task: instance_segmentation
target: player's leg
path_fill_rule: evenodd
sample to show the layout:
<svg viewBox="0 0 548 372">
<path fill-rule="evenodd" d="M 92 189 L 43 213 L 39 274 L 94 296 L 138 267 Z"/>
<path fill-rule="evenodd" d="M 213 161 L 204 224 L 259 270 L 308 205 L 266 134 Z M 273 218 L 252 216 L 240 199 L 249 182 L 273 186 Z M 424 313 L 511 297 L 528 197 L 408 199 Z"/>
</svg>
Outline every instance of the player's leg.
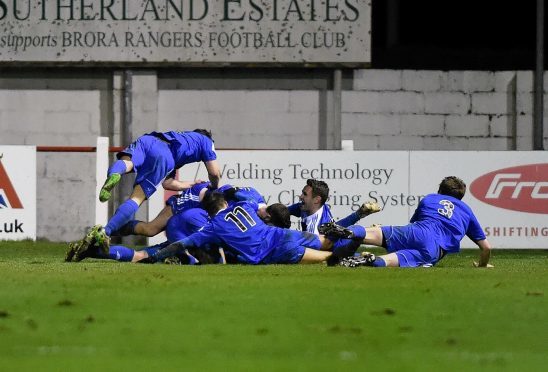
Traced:
<svg viewBox="0 0 548 372">
<path fill-rule="evenodd" d="M 279 240 L 269 254 L 261 260 L 260 264 L 284 264 L 313 263 L 324 262 L 333 253 L 320 250 L 321 243 L 320 238 L 316 235 L 311 233 L 285 229 L 285 233 L 282 239 Z"/>
<path fill-rule="evenodd" d="M 388 254 L 377 256 L 373 263 L 369 266 L 380 267 L 399 267 L 399 259 L 397 254 L 395 253 L 388 253 Z"/>
<path fill-rule="evenodd" d="M 322 251 L 314 249 L 306 248 L 305 249 L 304 253 L 299 263 L 300 264 L 306 264 L 321 263 L 325 262 L 331 257 L 333 253 L 328 251 Z"/>
<path fill-rule="evenodd" d="M 358 257 L 354 257 L 354 253 L 361 244 L 373 245 L 382 247 L 386 247 L 383 237 L 383 230 L 379 227 L 371 227 L 367 228 L 357 225 L 350 226 L 341 230 L 339 227 L 327 225 L 323 227 L 325 233 L 351 237 L 349 238 L 334 238 L 330 236 L 325 240 L 333 240 L 332 247 L 334 255 L 328 264 L 339 264 L 343 266 L 353 267 L 362 266 L 374 266 L 378 267 L 393 266 L 398 266 L 397 256 L 393 255 L 376 256 L 367 252 L 362 256 Z"/>
<path fill-rule="evenodd" d="M 165 241 L 165 242 L 136 251 L 135 251 L 131 261 L 133 263 L 135 263 L 143 259 L 145 259 L 155 254 L 161 249 L 169 245 L 169 242 Z"/>
<path fill-rule="evenodd" d="M 131 172 L 133 170 L 139 170 L 146 158 L 148 151 L 152 147 L 156 140 L 151 136 L 146 135 L 140 137 L 117 155 L 117 161 L 110 166 L 107 172 L 107 178 L 100 192 L 99 198 L 102 203 L 110 199 L 112 190 L 120 181 L 123 174 Z"/>
<path fill-rule="evenodd" d="M 334 257 L 338 259 L 354 255 L 356 251 L 362 243 L 367 233 L 366 229 L 362 226 L 358 225 L 352 225 L 346 228 L 345 228 L 333 223 L 327 223 L 320 226 L 318 230 L 325 235 L 326 239 L 322 239 L 322 250 L 329 249 L 334 253 Z M 337 264 L 332 259 L 330 264 Z M 330 245 L 329 241 L 333 242 Z"/>
<path fill-rule="evenodd" d="M 150 237 L 154 236 L 161 232 L 165 230 L 168 220 L 173 216 L 172 211 L 170 207 L 166 205 L 162 210 L 152 221 L 148 222 L 139 221 L 134 227 L 133 230 L 135 235 L 140 235 Z"/>
<path fill-rule="evenodd" d="M 123 226 L 131 220 L 137 211 L 139 207 L 147 198 L 147 196 L 140 185 L 135 185 L 132 193 L 129 199 L 122 203 L 118 208 L 105 227 L 104 232 L 107 236 L 111 236 L 113 232 L 117 231 Z M 98 236 L 97 239 L 101 239 Z"/>
<path fill-rule="evenodd" d="M 77 242 L 69 244 L 69 249 L 65 257 L 65 261 L 72 261 L 76 262 L 80 261 L 85 258 L 91 248 L 94 247 L 96 242 L 99 235 L 101 236 L 101 243 L 96 247 L 101 249 L 102 253 L 106 254 L 108 251 L 109 239 L 107 236 L 103 236 L 104 234 L 102 225 L 95 225 L 89 229 L 83 239 Z"/>
<path fill-rule="evenodd" d="M 361 266 L 380 267 L 399 267 L 399 259 L 397 253 L 390 253 L 386 255 L 376 256 L 369 252 L 362 252 L 359 256 L 355 256 L 343 258 L 339 263 L 340 266 L 350 267 L 352 268 Z"/>
<path fill-rule="evenodd" d="M 366 228 L 366 235 L 363 240 L 363 244 L 376 246 L 381 247 L 383 246 L 383 233 L 381 227 L 370 227 Z"/>
<path fill-rule="evenodd" d="M 373 227 L 365 228 L 359 225 L 353 225 L 346 227 L 330 222 L 320 225 L 318 229 L 320 233 L 333 240 L 336 239 L 346 239 L 361 240 L 363 244 L 383 246 L 383 232 L 381 227 Z"/>
<path fill-rule="evenodd" d="M 312 233 L 288 230 L 281 245 L 276 248 L 270 255 L 263 260 L 263 263 L 296 263 L 305 264 L 326 262 L 330 265 L 332 265 L 331 259 L 335 258 L 337 262 L 340 257 L 353 254 L 360 244 L 360 240 L 355 240 L 345 239 L 345 244 L 335 248 L 334 251 L 326 251 L 321 247 L 326 245 L 327 238 L 323 236 L 318 236 Z"/>
<path fill-rule="evenodd" d="M 69 250 L 65 258 L 65 261 L 79 262 L 86 258 L 109 259 L 124 262 L 131 262 L 134 255 L 134 250 L 124 246 L 110 246 L 106 252 L 105 252 L 103 248 L 92 242 L 91 244 L 87 244 L 69 243 Z"/>
<path fill-rule="evenodd" d="M 107 253 L 103 252 L 97 245 L 93 244 L 89 245 L 86 249 L 81 250 L 73 254 L 72 261 L 74 262 L 78 262 L 86 258 L 106 259 L 119 261 L 120 262 L 136 262 L 158 252 L 162 248 L 168 245 L 170 243 L 165 242 L 160 244 L 142 249 L 143 250 L 136 251 L 128 247 L 117 245 L 110 246 Z M 72 242 L 69 247 L 74 244 Z"/>
<path fill-rule="evenodd" d="M 428 262 L 428 246 L 435 244 L 424 230 L 412 224 L 403 226 L 385 226 L 373 228 L 376 232 L 376 236 L 372 234 L 376 240 L 373 244 L 377 245 L 380 239 L 380 246 L 387 248 L 388 254 L 379 256 L 368 266 L 383 267 L 416 267 Z"/>
<path fill-rule="evenodd" d="M 107 178 L 105 182 L 100 191 L 99 198 L 101 202 L 105 202 L 109 200 L 111 196 L 111 192 L 114 188 L 120 181 L 122 175 L 128 173 L 132 171 L 134 167 L 131 156 L 127 155 L 121 155 L 109 168 L 107 172 Z"/>
<path fill-rule="evenodd" d="M 380 206 L 375 202 L 369 201 L 362 204 L 357 211 L 352 213 L 346 217 L 337 221 L 336 223 L 341 226 L 346 227 L 356 224 L 359 220 L 374 213 L 380 212 L 381 210 Z"/>
<path fill-rule="evenodd" d="M 119 230 L 131 220 L 139 207 L 147 197 L 140 185 L 135 185 L 132 194 L 129 199 L 122 203 L 118 208 L 107 224 L 104 228 L 100 225 L 96 225 L 89 229 L 83 239 L 78 242 L 75 251 L 75 256 L 79 257 L 88 250 L 95 244 L 101 248 L 104 254 L 108 253 L 110 242 L 110 236 L 115 232 Z"/>
<path fill-rule="evenodd" d="M 113 216 L 105 227 L 104 233 L 108 236 L 120 229 L 131 220 L 141 204 L 153 194 L 156 190 L 156 186 L 173 170 L 174 164 L 174 160 L 168 145 L 154 136 L 146 135 L 139 138 L 135 143 L 135 147 L 132 154 L 132 158 L 135 170 L 137 174 L 133 191 L 129 199 L 122 203 L 118 208 Z"/>
</svg>

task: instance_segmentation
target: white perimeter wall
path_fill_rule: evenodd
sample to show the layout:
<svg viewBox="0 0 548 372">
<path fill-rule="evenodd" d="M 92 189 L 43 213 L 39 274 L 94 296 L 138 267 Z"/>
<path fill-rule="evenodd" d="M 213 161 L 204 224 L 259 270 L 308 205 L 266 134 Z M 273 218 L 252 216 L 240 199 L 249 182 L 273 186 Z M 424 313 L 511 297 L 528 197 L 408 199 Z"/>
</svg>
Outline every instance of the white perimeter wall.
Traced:
<svg viewBox="0 0 548 372">
<path fill-rule="evenodd" d="M 532 150 L 533 74 L 529 71 L 486 72 L 463 71 L 356 70 L 350 88 L 342 91 L 342 139 L 353 139 L 355 150 L 508 150 L 513 148 L 512 132 L 515 124 L 517 130 L 516 149 Z M 155 71 L 143 71 L 135 74 L 133 81 L 133 112 L 135 137 L 150 130 L 209 128 L 214 131 L 217 148 L 266 149 L 320 149 L 320 112 L 325 111 L 327 103 L 321 91 L 299 88 L 298 84 L 287 89 L 247 88 L 245 80 L 239 81 L 237 89 L 222 89 L 232 81 L 217 78 L 219 88 L 197 89 L 195 84 L 185 89 L 184 81 L 175 89 L 158 89 L 161 84 Z M 120 99 L 121 89 L 119 73 L 59 72 L 30 72 L 3 73 L 0 79 L 0 145 L 75 146 L 94 146 L 97 135 L 110 136 L 112 145 L 120 145 Z M 94 154 L 56 153 L 37 153 L 38 236 L 57 241 L 76 239 L 94 221 L 95 163 Z M 548 113 L 545 108 L 544 146 L 548 149 Z"/>
</svg>

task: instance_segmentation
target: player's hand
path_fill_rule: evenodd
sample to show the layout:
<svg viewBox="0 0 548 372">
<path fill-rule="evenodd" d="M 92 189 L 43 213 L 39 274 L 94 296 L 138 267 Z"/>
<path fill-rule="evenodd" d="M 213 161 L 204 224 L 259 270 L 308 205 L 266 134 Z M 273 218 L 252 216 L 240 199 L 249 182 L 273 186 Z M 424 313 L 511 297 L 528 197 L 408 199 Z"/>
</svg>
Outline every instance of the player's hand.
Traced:
<svg viewBox="0 0 548 372">
<path fill-rule="evenodd" d="M 474 261 L 473 264 L 474 267 L 480 267 L 478 262 Z M 490 264 L 488 264 L 484 267 L 487 268 L 494 268 L 494 266 Z"/>
</svg>

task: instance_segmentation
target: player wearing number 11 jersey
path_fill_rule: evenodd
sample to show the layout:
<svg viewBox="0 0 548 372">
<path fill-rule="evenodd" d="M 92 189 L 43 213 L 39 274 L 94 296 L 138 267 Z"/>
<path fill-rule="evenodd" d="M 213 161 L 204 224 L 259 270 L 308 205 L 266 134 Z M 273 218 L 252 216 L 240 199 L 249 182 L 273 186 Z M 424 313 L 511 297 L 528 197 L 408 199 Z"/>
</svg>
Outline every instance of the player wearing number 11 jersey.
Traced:
<svg viewBox="0 0 548 372">
<path fill-rule="evenodd" d="M 154 262 L 163 260 L 168 257 L 180 254 L 184 249 L 205 247 L 209 245 L 221 246 L 235 257 L 239 263 L 252 264 L 274 264 L 317 263 L 327 261 L 333 254 L 338 257 L 345 257 L 353 254 L 360 243 L 356 241 L 346 239 L 342 244 L 335 244 L 334 252 L 320 250 L 323 244 L 327 244 L 327 240 L 324 236 L 320 236 L 307 232 L 296 231 L 267 225 L 257 215 L 258 205 L 254 202 L 245 201 L 228 204 L 223 194 L 218 192 L 209 192 L 202 201 L 202 205 L 211 217 L 210 222 L 199 231 L 163 249 L 142 262 Z M 359 234 L 364 227 L 358 226 L 355 234 Z"/>
</svg>

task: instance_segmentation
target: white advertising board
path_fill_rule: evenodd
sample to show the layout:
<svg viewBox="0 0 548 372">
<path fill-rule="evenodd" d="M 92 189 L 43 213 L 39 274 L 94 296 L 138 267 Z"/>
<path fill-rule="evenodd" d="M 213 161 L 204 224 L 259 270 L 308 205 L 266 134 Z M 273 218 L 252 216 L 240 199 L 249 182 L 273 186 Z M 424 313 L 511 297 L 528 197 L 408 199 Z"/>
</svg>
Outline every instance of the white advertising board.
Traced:
<svg viewBox="0 0 548 372">
<path fill-rule="evenodd" d="M 482 152 L 462 151 L 460 152 L 410 152 L 410 192 L 419 192 L 429 185 L 436 186 L 443 177 L 450 175 L 457 175 L 467 183 L 468 189 L 463 201 L 470 205 L 485 231 L 487 237 L 495 248 L 548 248 L 548 152 L 526 152 L 490 151 Z M 461 247 L 476 247 L 466 237 Z"/>
<path fill-rule="evenodd" d="M 367 226 L 376 223 L 387 225 L 406 225 L 423 195 L 437 192 L 440 181 L 446 176 L 455 175 L 463 179 L 470 188 L 463 200 L 472 207 L 493 245 L 498 248 L 548 248 L 548 154 L 541 152 L 418 152 L 398 151 L 394 152 L 374 151 L 219 151 L 218 156 L 222 172 L 222 182 L 239 186 L 253 186 L 261 192 L 268 204 L 279 202 L 288 205 L 297 202 L 307 179 L 314 178 L 326 181 L 331 189 L 329 202 L 336 220 L 356 210 L 364 201 L 374 200 L 383 208 L 381 212 L 361 220 L 360 224 Z M 207 174 L 202 164 L 191 164 L 182 168 L 179 173 L 179 179 L 190 180 L 196 178 L 207 180 Z M 164 195 L 157 193 L 150 200 L 149 219 L 153 219 L 163 206 Z M 532 212 L 530 207 L 509 208 L 504 199 L 514 200 L 513 194 L 517 195 L 517 203 L 523 205 L 531 198 L 535 198 L 532 205 L 541 208 Z M 462 248 L 475 247 L 474 243 L 467 239 L 462 242 Z M 155 237 L 152 243 L 162 242 L 163 237 Z M 488 191 L 497 197 L 485 198 Z M 528 164 L 537 164 L 536 168 L 527 168 Z M 503 170 L 510 167 L 519 167 L 507 172 Z M 298 228 L 298 220 L 293 219 L 294 227 Z"/>
<path fill-rule="evenodd" d="M 36 239 L 36 148 L 32 146 L 0 146 L 0 240 L 11 240 Z"/>
</svg>

